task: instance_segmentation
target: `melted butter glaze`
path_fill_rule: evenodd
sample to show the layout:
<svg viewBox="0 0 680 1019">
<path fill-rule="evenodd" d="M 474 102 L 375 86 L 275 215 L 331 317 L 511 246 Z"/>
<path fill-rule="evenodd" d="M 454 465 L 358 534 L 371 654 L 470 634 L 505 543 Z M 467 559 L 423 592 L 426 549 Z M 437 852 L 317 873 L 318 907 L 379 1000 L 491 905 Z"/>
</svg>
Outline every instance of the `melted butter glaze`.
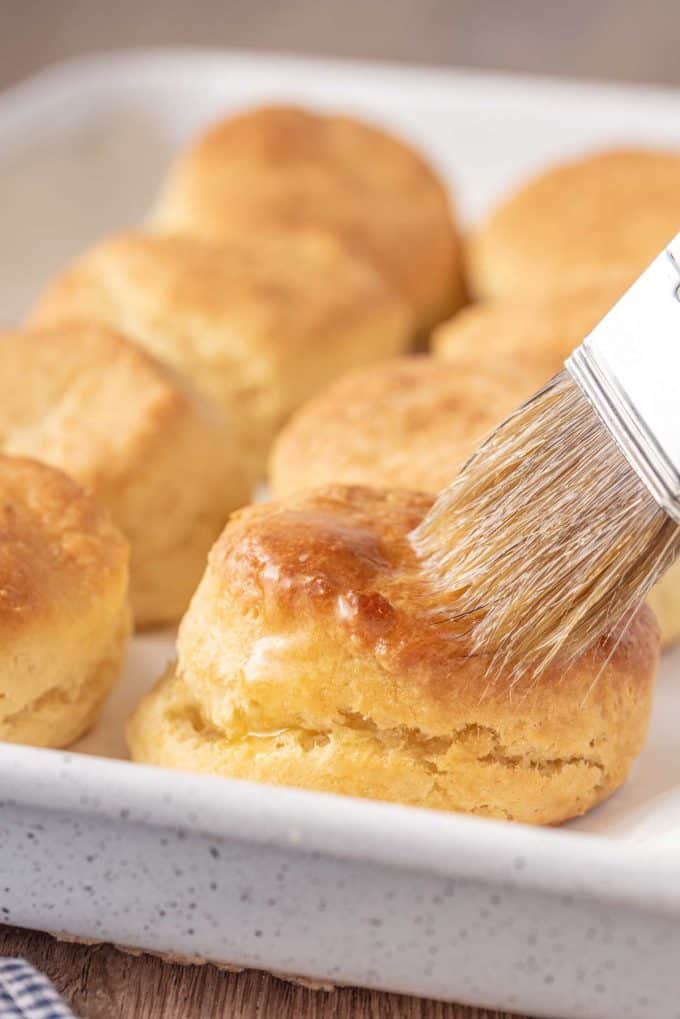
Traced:
<svg viewBox="0 0 680 1019">
<path fill-rule="evenodd" d="M 329 627 L 340 627 L 347 637 L 374 653 L 390 671 L 423 671 L 469 655 L 463 626 L 459 633 L 437 627 L 430 617 L 430 603 L 408 536 L 431 505 L 431 496 L 405 491 L 383 491 L 353 486 L 335 486 L 289 498 L 283 506 L 273 503 L 248 508 L 237 515 L 213 552 L 210 565 L 252 602 L 263 602 L 267 610 L 290 620 L 300 619 L 302 614 L 322 615 Z"/>
</svg>

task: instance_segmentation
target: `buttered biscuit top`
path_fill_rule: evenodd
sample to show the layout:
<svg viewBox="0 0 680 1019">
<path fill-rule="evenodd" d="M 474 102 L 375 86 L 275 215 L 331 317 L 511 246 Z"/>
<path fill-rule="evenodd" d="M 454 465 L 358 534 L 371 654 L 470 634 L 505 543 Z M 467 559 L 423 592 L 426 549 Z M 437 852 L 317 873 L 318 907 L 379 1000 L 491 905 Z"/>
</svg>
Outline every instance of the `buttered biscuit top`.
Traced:
<svg viewBox="0 0 680 1019">
<path fill-rule="evenodd" d="M 178 664 L 141 703 L 128 728 L 134 758 L 181 768 L 540 823 L 553 823 L 585 811 L 619 785 L 641 746 L 647 725 L 659 640 L 652 614 L 644 607 L 625 633 L 615 632 L 569 666 L 562 661 L 540 676 L 527 676 L 511 689 L 511 675 L 488 676 L 486 658 L 471 656 L 464 624 L 457 632 L 436 626 L 427 612 L 431 602 L 407 538 L 429 507 L 431 497 L 399 491 L 335 487 L 239 511 L 212 551 L 208 568 L 180 630 Z"/>
</svg>

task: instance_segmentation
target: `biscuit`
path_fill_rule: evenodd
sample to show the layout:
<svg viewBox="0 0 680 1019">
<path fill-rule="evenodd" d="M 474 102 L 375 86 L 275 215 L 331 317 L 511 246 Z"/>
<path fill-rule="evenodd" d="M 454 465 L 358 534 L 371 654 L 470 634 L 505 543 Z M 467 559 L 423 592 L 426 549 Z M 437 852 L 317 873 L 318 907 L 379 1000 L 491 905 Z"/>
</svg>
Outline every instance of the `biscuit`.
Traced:
<svg viewBox="0 0 680 1019">
<path fill-rule="evenodd" d="M 370 125 L 350 117 L 324 115 L 289 107 L 262 107 L 230 117 L 214 125 L 182 154 L 171 171 L 151 219 L 157 229 L 195 234 L 214 240 L 233 234 L 274 228 L 321 228 L 338 236 L 371 260 L 392 281 L 414 311 L 418 328 L 425 330 L 463 304 L 462 259 L 451 204 L 445 188 L 425 160 L 407 144 Z"/>
<path fill-rule="evenodd" d="M 431 497 L 412 493 L 337 486 L 237 512 L 212 551 L 207 570 L 180 628 L 177 665 L 139 705 L 127 729 L 134 760 L 177 768 L 539 824 L 556 824 L 594 807 L 622 783 L 646 735 L 659 649 L 658 630 L 651 611 L 644 605 L 625 631 L 615 630 L 571 663 L 556 661 L 541 675 L 526 675 L 511 689 L 511 676 L 500 673 L 490 682 L 485 656 L 469 654 L 469 636 L 434 624 L 407 536 L 430 506 Z"/>
<path fill-rule="evenodd" d="M 62 472 L 30 460 L 0 456 L 0 656 L 0 739 L 9 742 L 58 747 L 72 743 L 92 724 L 105 697 L 117 677 L 129 628 L 127 543 L 107 515 L 82 489 Z"/>
<path fill-rule="evenodd" d="M 264 474 L 267 450 L 279 426 L 297 405 L 343 371 L 401 351 L 409 341 L 410 319 L 405 305 L 372 266 L 351 254 L 341 243 L 320 233 L 256 235 L 235 239 L 218 247 L 192 238 L 131 233 L 105 240 L 60 274 L 39 300 L 30 320 L 37 326 L 54 326 L 81 320 L 111 326 L 186 376 L 224 415 L 241 451 L 242 469 L 252 484 Z"/>
<path fill-rule="evenodd" d="M 680 152 L 637 149 L 621 149 L 592 154 L 545 170 L 501 202 L 474 233 L 468 246 L 468 277 L 471 289 L 479 297 L 508 298 L 572 290 L 611 271 L 620 272 L 631 284 L 680 229 L 680 192 L 676 184 L 680 175 Z"/>
<path fill-rule="evenodd" d="M 131 544 L 131 600 L 137 626 L 174 622 L 180 618 L 203 572 L 208 551 L 222 529 L 231 510 L 247 501 L 248 490 L 240 471 L 234 444 L 226 443 L 222 427 L 198 397 L 154 359 L 116 333 L 101 327 L 77 324 L 49 329 L 0 334 L 0 451 L 31 457 L 63 469 L 97 497 Z"/>
</svg>

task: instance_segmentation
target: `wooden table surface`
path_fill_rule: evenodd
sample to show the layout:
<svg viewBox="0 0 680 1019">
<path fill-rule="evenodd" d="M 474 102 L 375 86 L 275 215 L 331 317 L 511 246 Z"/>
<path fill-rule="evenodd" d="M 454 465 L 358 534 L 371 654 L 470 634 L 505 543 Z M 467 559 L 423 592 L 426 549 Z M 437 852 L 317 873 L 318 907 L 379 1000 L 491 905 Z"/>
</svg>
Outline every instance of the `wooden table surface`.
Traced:
<svg viewBox="0 0 680 1019">
<path fill-rule="evenodd" d="M 80 1019 L 248 1019 L 514 1019 L 508 1014 L 350 988 L 328 991 L 312 990 L 254 971 L 227 973 L 210 965 L 188 966 L 172 965 L 147 955 L 133 956 L 107 945 L 89 947 L 59 942 L 48 935 L 25 931 L 0 925 L 0 954 L 24 957 L 48 976 Z"/>
<path fill-rule="evenodd" d="M 266 0 L 198 0 L 190 5 L 183 0 L 122 0 L 115 4 L 99 4 L 86 0 L 65 0 L 47 5 L 41 0 L 0 0 L 0 86 L 9 84 L 49 63 L 89 51 L 127 46 L 174 44 L 241 46 L 354 57 L 417 61 L 624 80 L 680 83 L 680 63 L 677 59 L 677 5 L 675 0 L 658 0 L 654 5 L 618 3 L 614 0 L 592 0 L 587 4 L 547 4 L 542 0 L 485 0 L 476 4 L 465 0 L 345 0 L 299 0 L 287 5 Z M 211 1019 L 223 1016 L 233 1019 L 427 1019 L 500 1019 L 502 1014 L 351 989 L 327 992 L 310 991 L 255 972 L 228 974 L 211 967 L 184 967 L 166 964 L 147 956 L 133 957 L 106 946 L 89 948 L 56 942 L 48 936 L 0 927 L 0 954 L 22 955 L 47 973 L 81 1019 Z"/>
</svg>

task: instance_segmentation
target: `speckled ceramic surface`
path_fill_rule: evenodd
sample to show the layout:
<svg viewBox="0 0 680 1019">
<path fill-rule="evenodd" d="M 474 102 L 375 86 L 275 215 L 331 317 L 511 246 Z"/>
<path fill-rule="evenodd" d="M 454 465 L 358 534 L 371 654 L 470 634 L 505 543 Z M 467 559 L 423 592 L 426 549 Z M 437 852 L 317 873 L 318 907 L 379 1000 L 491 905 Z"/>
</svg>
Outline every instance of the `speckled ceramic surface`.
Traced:
<svg viewBox="0 0 680 1019">
<path fill-rule="evenodd" d="M 680 716 L 680 652 L 665 656 L 649 746 L 626 787 L 601 808 L 562 830 L 535 830 L 474 819 L 142 768 L 113 758 L 124 756 L 121 721 L 173 652 L 171 636 L 137 637 L 130 650 L 125 673 L 96 730 L 70 754 L 0 745 L 0 915 L 8 922 L 185 957 L 198 957 L 339 983 L 355 983 L 564 1019 L 680 1019 L 680 763 L 676 721 Z M 590 146 L 619 140 L 680 144 L 680 95 L 387 68 L 189 52 L 128 55 L 64 66 L 0 97 L 0 213 L 13 258 L 0 267 L 0 319 L 8 322 L 21 314 L 41 280 L 96 236 L 136 221 L 145 210 L 172 149 L 196 127 L 232 106 L 277 96 L 363 112 L 414 138 L 456 183 L 466 214 L 475 215 L 522 171 Z"/>
</svg>

